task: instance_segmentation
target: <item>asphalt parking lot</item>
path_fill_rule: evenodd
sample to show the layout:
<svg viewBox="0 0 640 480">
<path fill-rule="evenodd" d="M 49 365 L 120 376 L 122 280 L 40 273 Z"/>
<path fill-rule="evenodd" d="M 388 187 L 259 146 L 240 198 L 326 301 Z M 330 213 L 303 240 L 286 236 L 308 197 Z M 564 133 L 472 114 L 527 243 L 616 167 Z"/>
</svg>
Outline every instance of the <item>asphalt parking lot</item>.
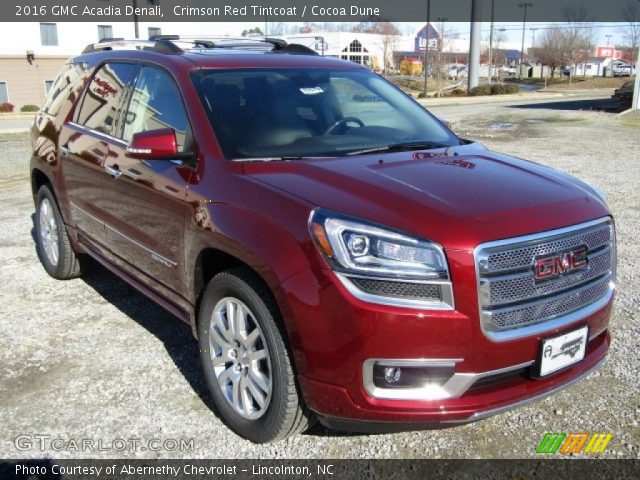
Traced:
<svg viewBox="0 0 640 480">
<path fill-rule="evenodd" d="M 474 424 L 449 429 L 368 436 L 333 432 L 320 427 L 276 445 L 256 446 L 235 436 L 210 410 L 211 401 L 200 375 L 197 347 L 189 327 L 98 266 L 85 278 L 61 283 L 48 277 L 37 260 L 32 238 L 33 210 L 28 175 L 29 139 L 25 133 L 0 135 L 0 415 L 0 450 L 2 458 L 69 457 L 343 458 L 439 458 L 536 457 L 535 450 L 545 432 L 610 432 L 614 435 L 603 457 L 639 458 L 640 383 L 640 258 L 637 254 L 640 234 L 640 120 L 597 111 L 576 111 L 561 104 L 568 99 L 535 101 L 518 99 L 497 104 L 447 104 L 432 108 L 435 114 L 453 123 L 454 130 L 465 137 L 474 138 L 493 149 L 548 165 L 584 179 L 606 192 L 617 222 L 618 248 L 618 288 L 611 328 L 614 337 L 612 349 L 604 366 L 583 381 L 547 399 Z M 116 439 L 138 439 L 143 446 L 155 438 L 165 449 L 132 450 L 130 441 L 124 450 L 73 449 L 73 444 L 89 438 L 109 445 Z M 186 439 L 187 449 L 171 449 L 166 440 Z M 15 438 L 26 434 L 33 442 L 17 445 Z M 48 436 L 43 450 L 32 435 Z"/>
</svg>

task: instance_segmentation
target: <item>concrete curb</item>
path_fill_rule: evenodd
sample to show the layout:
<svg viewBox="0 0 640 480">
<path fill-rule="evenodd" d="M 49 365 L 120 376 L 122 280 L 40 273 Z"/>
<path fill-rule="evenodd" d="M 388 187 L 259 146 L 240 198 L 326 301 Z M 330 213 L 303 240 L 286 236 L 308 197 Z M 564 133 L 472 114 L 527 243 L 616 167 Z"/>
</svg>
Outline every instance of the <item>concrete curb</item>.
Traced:
<svg viewBox="0 0 640 480">
<path fill-rule="evenodd" d="M 0 135 L 7 134 L 27 133 L 29 132 L 29 128 L 12 128 L 4 129 L 0 128 Z"/>
<path fill-rule="evenodd" d="M 35 117 L 36 112 L 20 113 L 22 112 L 13 112 L 11 113 L 0 113 L 0 121 L 5 120 L 31 119 Z"/>
</svg>

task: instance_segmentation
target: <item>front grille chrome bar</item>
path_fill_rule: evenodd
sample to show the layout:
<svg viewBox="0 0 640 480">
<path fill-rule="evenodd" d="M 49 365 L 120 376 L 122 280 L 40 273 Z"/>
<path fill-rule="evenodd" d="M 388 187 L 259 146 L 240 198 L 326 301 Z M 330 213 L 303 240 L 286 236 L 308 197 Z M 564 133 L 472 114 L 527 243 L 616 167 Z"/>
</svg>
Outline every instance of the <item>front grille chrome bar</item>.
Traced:
<svg viewBox="0 0 640 480">
<path fill-rule="evenodd" d="M 615 232 L 610 216 L 601 219 L 566 228 L 479 245 L 474 252 L 478 290 L 480 324 L 485 335 L 495 341 L 505 341 L 534 335 L 558 328 L 594 313 L 605 306 L 612 298 L 615 287 Z M 587 246 L 587 264 L 585 268 L 543 281 L 536 281 L 534 274 L 534 263 L 537 258 L 556 254 L 583 246 Z"/>
</svg>

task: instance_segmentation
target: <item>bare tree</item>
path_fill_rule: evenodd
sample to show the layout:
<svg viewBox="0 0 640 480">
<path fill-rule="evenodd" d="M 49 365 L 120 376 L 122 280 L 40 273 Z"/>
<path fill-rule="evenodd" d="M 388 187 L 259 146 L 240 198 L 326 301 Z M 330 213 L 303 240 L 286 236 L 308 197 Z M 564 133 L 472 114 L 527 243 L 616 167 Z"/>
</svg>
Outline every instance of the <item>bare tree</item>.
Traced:
<svg viewBox="0 0 640 480">
<path fill-rule="evenodd" d="M 557 68 L 562 67 L 565 60 L 563 50 L 564 37 L 559 29 L 549 29 L 544 31 L 541 39 L 536 49 L 537 60 L 544 66 L 548 66 L 551 71 L 551 77 L 555 77 L 555 72 Z"/>
<path fill-rule="evenodd" d="M 584 6 L 579 6 L 563 9 L 563 13 L 567 21 L 567 27 L 560 30 L 563 41 L 562 55 L 563 65 L 569 68 L 569 84 L 571 84 L 573 74 L 578 63 L 583 63 L 583 72 L 587 71 L 584 66 L 591 55 L 595 44 L 594 40 L 595 30 L 588 24 L 586 10 Z"/>
<path fill-rule="evenodd" d="M 640 3 L 629 1 L 627 4 L 623 12 L 626 24 L 623 28 L 623 37 L 625 40 L 625 47 L 630 50 L 632 66 L 637 60 L 637 50 L 640 43 Z"/>
<path fill-rule="evenodd" d="M 383 64 L 382 66 L 383 74 L 387 74 L 387 68 L 389 65 L 393 66 L 393 52 L 401 34 L 399 29 L 394 23 L 388 22 L 361 22 L 355 26 L 353 32 L 371 33 L 380 35 L 380 43 L 383 53 Z"/>
</svg>

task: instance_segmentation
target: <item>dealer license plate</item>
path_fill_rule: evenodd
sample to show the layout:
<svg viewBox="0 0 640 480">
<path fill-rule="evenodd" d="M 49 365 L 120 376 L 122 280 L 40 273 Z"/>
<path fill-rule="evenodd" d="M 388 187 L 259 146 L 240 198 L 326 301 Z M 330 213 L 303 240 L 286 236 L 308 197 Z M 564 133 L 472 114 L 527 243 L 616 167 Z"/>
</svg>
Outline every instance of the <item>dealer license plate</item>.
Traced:
<svg viewBox="0 0 640 480">
<path fill-rule="evenodd" d="M 586 326 L 559 336 L 543 340 L 541 347 L 539 376 L 545 376 L 583 360 L 585 354 L 588 337 L 588 327 Z"/>
</svg>

